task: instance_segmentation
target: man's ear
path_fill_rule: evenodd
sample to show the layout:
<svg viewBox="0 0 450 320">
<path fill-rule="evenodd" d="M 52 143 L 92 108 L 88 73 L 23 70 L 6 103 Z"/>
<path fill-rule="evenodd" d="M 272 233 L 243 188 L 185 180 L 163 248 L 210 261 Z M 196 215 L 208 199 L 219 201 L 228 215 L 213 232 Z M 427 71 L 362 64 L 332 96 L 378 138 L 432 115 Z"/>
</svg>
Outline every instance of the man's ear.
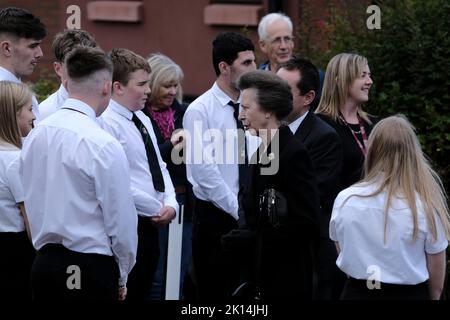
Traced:
<svg viewBox="0 0 450 320">
<path fill-rule="evenodd" d="M 3 56 L 11 57 L 13 52 L 12 47 L 12 45 L 10 41 L 9 40 L 5 40 L 0 42 L 0 50 Z"/>
<path fill-rule="evenodd" d="M 264 54 L 267 54 L 267 45 L 265 41 L 263 40 L 259 40 L 259 46 L 261 50 Z"/>
<path fill-rule="evenodd" d="M 226 75 L 229 73 L 229 66 L 226 62 L 222 61 L 221 61 L 218 66 L 219 66 L 220 73 Z"/>
<path fill-rule="evenodd" d="M 120 96 L 124 95 L 123 86 L 119 81 L 114 81 L 112 84 L 112 93 L 116 94 Z"/>
<path fill-rule="evenodd" d="M 315 96 L 315 91 L 313 90 L 311 90 L 305 94 L 304 97 L 304 105 L 306 105 L 310 106 L 314 100 L 316 95 Z"/>
<path fill-rule="evenodd" d="M 52 63 L 54 64 L 53 65 L 55 73 L 57 74 L 60 79 L 62 79 L 62 63 L 57 61 L 56 61 Z"/>
</svg>

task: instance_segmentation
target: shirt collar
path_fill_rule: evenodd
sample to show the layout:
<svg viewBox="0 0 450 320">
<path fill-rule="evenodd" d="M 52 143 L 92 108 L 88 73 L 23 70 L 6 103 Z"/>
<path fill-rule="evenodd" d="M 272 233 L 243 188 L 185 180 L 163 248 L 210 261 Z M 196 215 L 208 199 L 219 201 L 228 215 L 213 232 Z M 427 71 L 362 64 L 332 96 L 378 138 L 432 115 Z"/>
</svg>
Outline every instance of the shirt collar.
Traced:
<svg viewBox="0 0 450 320">
<path fill-rule="evenodd" d="M 63 103 L 65 104 L 61 107 L 63 108 L 67 108 L 75 110 L 85 114 L 94 120 L 96 120 L 96 114 L 93 108 L 91 107 L 87 104 L 80 100 L 71 98 L 69 98 Z"/>
<path fill-rule="evenodd" d="M 112 99 L 111 98 L 108 108 L 110 108 L 114 111 L 131 121 L 133 116 L 133 112 L 129 110 L 125 107 L 119 103 Z"/>
<path fill-rule="evenodd" d="M 14 145 L 7 142 L 1 141 L 0 142 L 0 151 L 20 151 L 20 149 Z"/>
<path fill-rule="evenodd" d="M 64 99 L 64 100 L 68 98 L 69 95 L 66 89 L 63 85 L 64 84 L 61 84 L 58 90 L 58 93 L 57 93 L 60 97 Z"/>
<path fill-rule="evenodd" d="M 11 72 L 7 69 L 3 67 L 0 67 L 0 73 L 3 73 L 4 77 L 5 76 L 3 80 L 9 81 L 17 83 L 21 83 L 21 80 L 18 78 Z"/>
<path fill-rule="evenodd" d="M 299 127 L 307 115 L 309 111 L 307 112 L 305 112 L 302 116 L 298 118 L 294 121 L 289 124 L 289 127 L 293 134 L 297 131 Z"/>
<path fill-rule="evenodd" d="M 212 88 L 213 95 L 218 99 L 222 106 L 227 106 L 229 101 L 232 100 L 224 91 L 220 89 L 220 88 L 217 84 L 217 82 L 215 82 Z M 240 103 L 241 99 L 241 95 L 240 95 L 237 102 Z"/>
</svg>

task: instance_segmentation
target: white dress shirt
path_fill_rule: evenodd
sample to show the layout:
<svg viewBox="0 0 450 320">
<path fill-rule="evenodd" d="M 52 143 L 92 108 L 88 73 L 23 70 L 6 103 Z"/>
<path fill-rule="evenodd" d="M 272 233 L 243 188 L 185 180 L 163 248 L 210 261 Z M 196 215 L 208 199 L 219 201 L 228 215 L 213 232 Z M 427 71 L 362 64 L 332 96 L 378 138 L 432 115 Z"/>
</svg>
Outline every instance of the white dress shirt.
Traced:
<svg viewBox="0 0 450 320">
<path fill-rule="evenodd" d="M 47 118 L 31 131 L 24 143 L 21 155 L 21 173 L 25 197 L 25 203 L 34 247 L 38 250 L 48 243 L 61 244 L 68 249 L 76 252 L 114 255 L 120 270 L 119 286 L 125 284 L 128 274 L 134 265 L 137 247 L 137 216 L 130 190 L 129 169 L 127 160 L 122 147 L 113 137 L 99 127 L 94 110 L 80 100 L 68 99 L 62 108 Z"/>
<path fill-rule="evenodd" d="M 426 254 L 436 254 L 446 249 L 448 242 L 445 237 L 440 219 L 435 215 L 437 230 L 437 241 L 433 243 L 431 232 L 427 224 L 425 215 L 420 199 L 416 199 L 418 215 L 418 236 L 416 241 L 412 242 L 413 226 L 413 220 L 412 213 L 405 199 L 394 198 L 388 211 L 387 234 L 387 240 L 384 244 L 384 208 L 387 192 L 383 192 L 375 196 L 365 198 L 349 195 L 367 195 L 373 193 L 378 186 L 361 183 L 346 189 L 339 193 L 335 201 L 330 224 L 330 238 L 339 243 L 341 251 L 336 262 L 339 268 L 352 277 L 358 279 L 372 279 L 379 276 L 379 281 L 392 284 L 416 284 L 426 281 L 429 277 L 426 262 Z"/>
<path fill-rule="evenodd" d="M 127 157 L 130 167 L 131 189 L 132 194 L 138 214 L 142 216 L 153 216 L 157 215 L 163 206 L 170 206 L 178 213 L 178 205 L 173 185 L 165 163 L 162 159 L 158 146 L 156 137 L 150 119 L 141 111 L 134 112 L 144 125 L 149 133 L 157 155 L 164 181 L 165 187 L 165 192 L 156 191 L 153 185 L 150 169 L 144 142 L 141 134 L 132 120 L 133 112 L 111 99 L 108 107 L 99 119 L 100 126 L 119 141 L 123 148 Z"/>
<path fill-rule="evenodd" d="M 58 90 L 52 94 L 46 99 L 39 104 L 39 108 L 40 118 L 41 121 L 61 108 L 68 97 L 68 93 L 64 86 L 61 84 Z"/>
<path fill-rule="evenodd" d="M 20 181 L 18 161 L 17 160 L 20 156 L 20 149 L 10 144 L 4 142 L 0 142 L 0 232 L 21 232 L 25 230 L 25 227 L 23 218 L 18 207 L 18 203 L 23 202 L 23 191 L 21 181 Z"/>
<path fill-rule="evenodd" d="M 305 113 L 300 117 L 296 119 L 296 120 L 292 122 L 288 125 L 292 133 L 295 134 L 301 124 L 307 115 L 309 111 Z"/>
<path fill-rule="evenodd" d="M 8 70 L 0 66 L 0 81 L 8 81 L 16 83 L 22 83 L 21 79 L 18 78 L 12 73 Z M 38 102 L 35 96 L 33 94 L 32 99 L 32 110 L 36 118 L 34 121 L 35 126 L 40 120 L 40 115 L 38 106 Z"/>
<path fill-rule="evenodd" d="M 212 87 L 189 105 L 183 119 L 183 127 L 187 131 L 186 166 L 188 179 L 193 186 L 193 190 L 196 197 L 202 200 L 210 202 L 236 219 L 238 219 L 238 204 L 237 195 L 239 191 L 238 149 L 237 142 L 230 134 L 236 134 L 237 125 L 233 115 L 234 109 L 227 104 L 231 99 L 215 82 Z"/>
</svg>

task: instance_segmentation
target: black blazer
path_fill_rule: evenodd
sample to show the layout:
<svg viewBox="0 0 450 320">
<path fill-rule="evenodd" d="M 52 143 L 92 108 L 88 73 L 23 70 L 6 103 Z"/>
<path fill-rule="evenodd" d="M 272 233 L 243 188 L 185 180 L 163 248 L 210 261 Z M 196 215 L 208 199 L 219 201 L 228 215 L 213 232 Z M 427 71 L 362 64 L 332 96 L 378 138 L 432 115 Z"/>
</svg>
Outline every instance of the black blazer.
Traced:
<svg viewBox="0 0 450 320">
<path fill-rule="evenodd" d="M 185 218 L 190 219 L 192 215 L 194 197 L 191 184 L 188 182 L 186 172 L 186 167 L 184 163 L 178 164 L 174 164 L 171 158 L 171 154 L 173 146 L 170 140 L 171 139 L 165 140 L 156 122 L 152 118 L 147 106 L 142 110 L 151 120 L 163 162 L 165 162 L 173 184 L 175 188 L 180 187 L 184 187 L 186 191 L 185 194 L 184 206 L 184 214 Z M 174 117 L 174 129 L 182 129 L 182 122 L 184 114 L 187 108 L 187 105 L 178 103 L 175 99 L 171 107 L 171 108 L 175 110 Z"/>
<path fill-rule="evenodd" d="M 245 214 L 247 229 L 256 230 L 259 216 L 258 206 L 260 194 L 267 188 L 273 188 L 282 193 L 287 199 L 288 214 L 287 223 L 278 229 L 268 228 L 264 230 L 261 269 L 264 292 L 268 298 L 286 298 L 290 299 L 311 298 L 313 276 L 312 271 L 314 257 L 311 249 L 319 237 L 319 218 L 320 206 L 313 166 L 305 146 L 295 138 L 288 127 L 283 127 L 278 131 L 279 137 L 279 164 L 278 171 L 273 175 L 261 175 L 261 169 L 269 167 L 256 163 L 255 158 L 252 158 L 247 183 L 243 190 L 242 203 Z M 267 152 L 277 153 L 270 145 Z"/>
<path fill-rule="evenodd" d="M 173 146 L 170 140 L 171 139 L 165 140 L 156 122 L 152 118 L 147 106 L 142 110 L 150 119 L 152 123 L 154 132 L 157 140 L 158 145 L 163 161 L 167 164 L 167 168 L 171 177 L 174 187 L 187 184 L 186 169 L 184 164 L 175 165 L 171 159 L 171 154 Z M 175 110 L 174 117 L 174 129 L 182 129 L 182 120 L 185 112 L 187 108 L 187 106 L 183 104 L 179 104 L 175 99 L 171 107 L 171 108 Z"/>
<path fill-rule="evenodd" d="M 361 180 L 362 176 L 363 166 L 365 158 L 361 152 L 350 130 L 346 126 L 346 125 L 339 121 L 334 121 L 328 117 L 322 114 L 318 114 L 316 115 L 336 130 L 342 145 L 342 167 L 339 184 L 338 192 Z M 377 117 L 369 116 L 372 124 L 362 121 L 367 135 L 367 138 L 369 136 L 373 127 L 379 119 Z"/>
<path fill-rule="evenodd" d="M 320 201 L 322 209 L 320 218 L 321 236 L 329 238 L 329 222 L 331 215 L 333 204 L 339 190 L 339 181 L 342 168 L 342 148 L 341 141 L 336 131 L 324 121 L 315 115 L 313 112 L 309 111 L 297 130 L 294 135 L 297 138 L 305 145 L 309 153 L 315 169 Z"/>
</svg>

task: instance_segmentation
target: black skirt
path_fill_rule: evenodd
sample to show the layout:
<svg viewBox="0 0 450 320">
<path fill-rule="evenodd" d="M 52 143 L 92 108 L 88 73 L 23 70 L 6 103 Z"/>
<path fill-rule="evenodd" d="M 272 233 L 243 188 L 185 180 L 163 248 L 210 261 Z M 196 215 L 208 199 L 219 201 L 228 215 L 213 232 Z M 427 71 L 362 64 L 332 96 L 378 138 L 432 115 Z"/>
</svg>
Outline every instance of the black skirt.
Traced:
<svg viewBox="0 0 450 320">
<path fill-rule="evenodd" d="M 1 256 L 0 263 L 0 273 L 2 276 L 2 281 L 0 287 L 0 299 L 26 301 L 31 301 L 31 295 L 30 274 L 32 265 L 35 255 L 35 251 L 25 231 L 23 232 L 0 232 L 0 252 Z"/>
<path fill-rule="evenodd" d="M 396 284 L 380 283 L 379 289 L 376 288 L 370 289 L 366 280 L 360 280 L 349 277 L 346 282 L 341 298 L 341 300 L 430 300 L 428 288 L 428 281 L 423 282 L 415 285 L 402 285 Z"/>
</svg>

